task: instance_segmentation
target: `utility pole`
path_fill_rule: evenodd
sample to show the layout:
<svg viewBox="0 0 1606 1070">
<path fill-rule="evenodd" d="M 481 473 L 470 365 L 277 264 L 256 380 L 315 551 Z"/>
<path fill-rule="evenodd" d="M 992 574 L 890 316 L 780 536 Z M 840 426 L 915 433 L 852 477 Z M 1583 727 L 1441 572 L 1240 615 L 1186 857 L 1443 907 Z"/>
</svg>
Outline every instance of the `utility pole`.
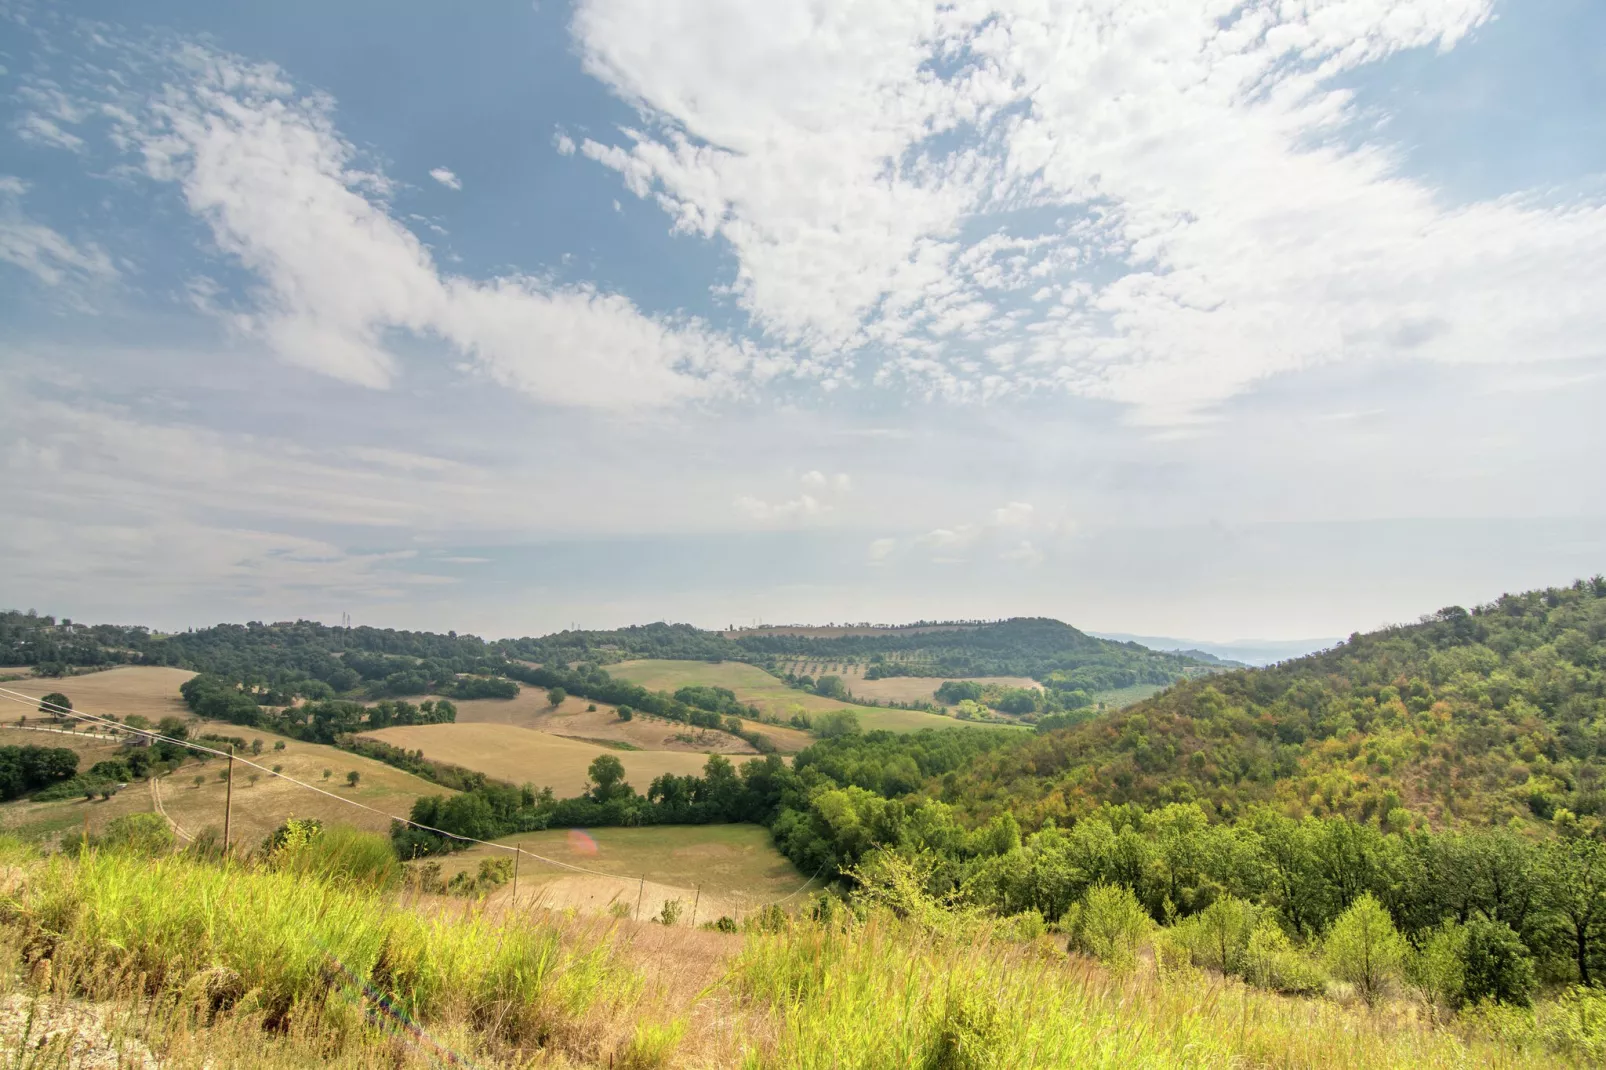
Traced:
<svg viewBox="0 0 1606 1070">
<path fill-rule="evenodd" d="M 689 926 L 695 930 L 696 924 L 696 919 L 698 908 L 700 901 L 700 885 L 695 886 L 694 901 L 694 905 Z"/>
<path fill-rule="evenodd" d="M 635 912 L 635 920 L 639 922 L 639 918 L 644 888 L 644 875 L 642 875 L 638 889 L 638 900 Z"/>
<path fill-rule="evenodd" d="M 226 797 L 225 820 L 223 839 L 223 854 L 226 859 L 229 849 L 232 808 L 232 774 L 234 763 L 234 745 L 230 743 L 229 760 L 226 782 Z"/>
</svg>

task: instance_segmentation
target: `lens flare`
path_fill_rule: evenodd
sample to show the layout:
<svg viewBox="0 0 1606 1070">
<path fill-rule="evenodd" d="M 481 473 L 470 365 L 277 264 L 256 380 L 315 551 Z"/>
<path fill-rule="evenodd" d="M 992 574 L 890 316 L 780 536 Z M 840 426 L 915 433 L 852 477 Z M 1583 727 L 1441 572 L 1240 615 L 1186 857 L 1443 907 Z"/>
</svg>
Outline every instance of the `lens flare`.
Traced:
<svg viewBox="0 0 1606 1070">
<path fill-rule="evenodd" d="M 572 853 L 582 855 L 596 855 L 599 849 L 598 844 L 592 836 L 583 830 L 575 829 L 569 829 L 567 836 L 567 845 Z"/>
</svg>

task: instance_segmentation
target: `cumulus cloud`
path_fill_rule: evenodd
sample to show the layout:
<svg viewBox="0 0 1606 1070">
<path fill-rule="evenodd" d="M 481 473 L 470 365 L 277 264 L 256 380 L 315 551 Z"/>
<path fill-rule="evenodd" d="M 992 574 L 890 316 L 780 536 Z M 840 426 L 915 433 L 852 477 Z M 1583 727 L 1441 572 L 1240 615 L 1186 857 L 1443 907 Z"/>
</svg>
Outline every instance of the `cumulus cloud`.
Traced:
<svg viewBox="0 0 1606 1070">
<path fill-rule="evenodd" d="M 573 23 L 587 70 L 640 111 L 641 124 L 579 149 L 667 213 L 674 230 L 722 240 L 736 257 L 730 291 L 763 331 L 809 350 L 822 365 L 872 367 L 878 381 L 976 399 L 1048 387 L 1131 404 L 1142 421 L 1174 424 L 1276 372 L 1341 360 L 1395 358 L 1489 362 L 1569 359 L 1598 351 L 1606 309 L 1593 292 L 1606 268 L 1606 205 L 1523 196 L 1455 206 L 1405 174 L 1386 146 L 1355 143 L 1351 100 L 1335 79 L 1408 48 L 1452 48 L 1491 17 L 1492 0 L 1311 0 L 1307 3 L 1238 5 L 1211 0 L 916 2 L 717 0 L 582 0 Z"/>
<path fill-rule="evenodd" d="M 429 171 L 430 177 L 442 185 L 453 190 L 462 190 L 462 182 L 454 172 L 444 167 L 439 167 Z"/>
<path fill-rule="evenodd" d="M 898 541 L 894 538 L 887 537 L 874 540 L 869 544 L 867 551 L 868 560 L 872 564 L 879 564 L 891 557 L 898 547 Z"/>
<path fill-rule="evenodd" d="M 755 346 L 731 339 L 691 316 L 649 316 L 621 295 L 520 274 L 480 280 L 443 273 L 424 244 L 389 211 L 387 179 L 361 166 L 356 150 L 334 127 L 332 100 L 297 94 L 281 70 L 189 45 L 178 56 L 175 79 L 157 99 L 127 102 L 120 135 L 142 153 L 147 174 L 179 185 L 191 211 L 208 225 L 218 246 L 252 272 L 260 282 L 255 313 L 237 323 L 267 342 L 282 359 L 364 387 L 386 387 L 399 369 L 386 335 L 397 330 L 442 338 L 484 375 L 544 402 L 604 409 L 653 406 L 730 391 L 751 375 L 772 374 L 777 366 Z"/>
<path fill-rule="evenodd" d="M 554 136 L 553 143 L 555 149 L 561 156 L 571 156 L 575 154 L 577 147 L 575 142 L 567 133 L 559 132 Z"/>
</svg>

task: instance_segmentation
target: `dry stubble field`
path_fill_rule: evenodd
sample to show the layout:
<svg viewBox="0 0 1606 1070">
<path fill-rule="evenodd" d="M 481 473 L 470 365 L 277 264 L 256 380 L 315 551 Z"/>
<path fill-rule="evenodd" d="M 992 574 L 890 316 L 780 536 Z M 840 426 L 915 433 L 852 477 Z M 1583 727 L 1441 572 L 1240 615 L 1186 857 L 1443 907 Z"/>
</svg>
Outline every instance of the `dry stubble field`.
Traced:
<svg viewBox="0 0 1606 1070">
<path fill-rule="evenodd" d="M 619 759 L 626 771 L 626 779 L 638 792 L 645 793 L 652 780 L 665 772 L 679 775 L 700 774 L 709 755 L 682 751 L 631 751 L 619 750 L 510 725 L 479 723 L 457 723 L 386 728 L 363 735 L 406 749 L 422 751 L 426 758 L 467 768 L 515 784 L 532 784 L 538 789 L 549 785 L 560 798 L 576 796 L 588 787 L 587 768 L 597 756 L 610 755 Z"/>
</svg>

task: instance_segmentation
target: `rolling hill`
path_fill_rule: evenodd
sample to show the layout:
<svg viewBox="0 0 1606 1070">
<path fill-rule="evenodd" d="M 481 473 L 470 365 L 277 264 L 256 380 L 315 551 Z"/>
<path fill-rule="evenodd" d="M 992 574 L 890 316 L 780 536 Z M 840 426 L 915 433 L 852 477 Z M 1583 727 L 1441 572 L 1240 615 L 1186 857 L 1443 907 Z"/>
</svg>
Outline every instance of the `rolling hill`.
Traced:
<svg viewBox="0 0 1606 1070">
<path fill-rule="evenodd" d="M 1576 815 L 1606 815 L 1606 579 L 1513 595 L 1471 610 L 1450 606 L 1415 623 L 1351 637 L 1333 649 L 1276 665 L 1190 680 L 1126 709 L 982 758 L 944 791 L 978 813 L 1014 808 L 1028 824 L 1080 814 L 1101 803 L 1198 801 L 1216 815 L 1232 816 L 1257 803 L 1271 803 L 1291 814 L 1337 814 L 1374 822 L 1503 824 L 1512 819 L 1549 821 L 1562 807 Z"/>
</svg>

